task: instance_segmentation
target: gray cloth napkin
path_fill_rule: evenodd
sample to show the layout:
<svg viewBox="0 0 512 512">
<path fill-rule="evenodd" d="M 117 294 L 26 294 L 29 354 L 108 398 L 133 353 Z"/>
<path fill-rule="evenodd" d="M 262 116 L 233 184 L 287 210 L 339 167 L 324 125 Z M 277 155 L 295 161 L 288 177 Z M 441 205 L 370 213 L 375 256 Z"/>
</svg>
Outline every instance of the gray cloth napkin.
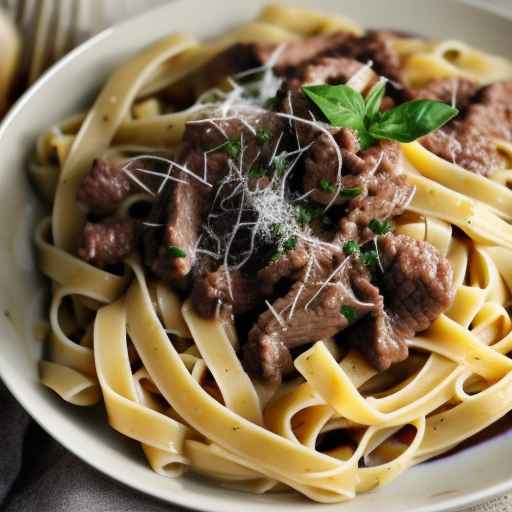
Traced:
<svg viewBox="0 0 512 512">
<path fill-rule="evenodd" d="M 6 512 L 178 512 L 178 508 L 158 501 L 138 493 L 108 478 L 83 462 L 58 444 L 34 423 L 10 394 L 0 380 L 0 473 L 0 511 Z M 163 3 L 169 0 L 111 0 L 102 3 L 108 22 L 121 19 L 138 11 Z M 512 494 L 469 508 L 463 512 L 512 512 Z M 471 3 L 484 5 L 502 12 L 512 13 L 512 0 L 465 0 Z"/>
<path fill-rule="evenodd" d="M 0 461 L 0 511 L 5 512 L 171 512 L 178 509 L 131 490 L 105 476 L 83 462 L 57 443 L 37 425 L 33 422 L 0 381 L 0 409 L 2 413 L 0 421 L 1 442 Z"/>
</svg>

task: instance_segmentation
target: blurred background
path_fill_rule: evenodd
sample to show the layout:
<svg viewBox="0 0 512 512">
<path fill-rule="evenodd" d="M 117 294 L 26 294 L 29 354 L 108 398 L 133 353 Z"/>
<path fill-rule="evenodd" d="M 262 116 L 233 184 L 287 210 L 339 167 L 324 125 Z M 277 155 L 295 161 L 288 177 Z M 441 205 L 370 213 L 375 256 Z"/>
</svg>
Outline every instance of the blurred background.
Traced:
<svg viewBox="0 0 512 512">
<path fill-rule="evenodd" d="M 4 113 L 16 98 L 29 86 L 36 81 L 46 69 L 72 49 L 93 35 L 110 26 L 136 14 L 173 0 L 0 0 L 0 116 Z M 483 4 L 492 9 L 512 13 L 512 0 L 465 0 L 469 3 Z M 294 4 L 293 0 L 284 0 L 284 3 Z M 426 0 L 433 2 L 442 0 Z"/>
</svg>

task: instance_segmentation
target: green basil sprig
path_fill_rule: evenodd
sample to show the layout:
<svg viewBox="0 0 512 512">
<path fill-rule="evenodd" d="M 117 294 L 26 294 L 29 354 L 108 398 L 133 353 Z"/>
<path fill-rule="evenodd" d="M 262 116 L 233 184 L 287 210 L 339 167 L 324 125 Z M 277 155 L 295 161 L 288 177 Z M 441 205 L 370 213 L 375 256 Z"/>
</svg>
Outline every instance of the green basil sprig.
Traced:
<svg viewBox="0 0 512 512">
<path fill-rule="evenodd" d="M 404 143 L 411 142 L 439 128 L 459 114 L 459 110 L 441 102 L 425 99 L 420 99 L 406 102 L 386 112 L 381 112 L 380 108 L 385 92 L 386 82 L 381 80 L 372 89 L 365 98 L 357 91 L 346 85 L 318 85 L 304 86 L 303 90 L 306 95 L 323 113 L 332 126 L 350 128 L 358 133 L 362 149 L 366 149 L 374 144 L 378 139 L 399 141 Z"/>
</svg>

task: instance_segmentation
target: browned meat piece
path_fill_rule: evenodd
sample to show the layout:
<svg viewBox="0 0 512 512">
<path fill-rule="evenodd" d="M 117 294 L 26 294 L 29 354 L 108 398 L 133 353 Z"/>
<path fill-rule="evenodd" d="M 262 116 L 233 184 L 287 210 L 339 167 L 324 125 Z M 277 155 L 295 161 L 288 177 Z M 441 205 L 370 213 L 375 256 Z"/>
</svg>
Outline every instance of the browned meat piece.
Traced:
<svg viewBox="0 0 512 512">
<path fill-rule="evenodd" d="M 279 381 L 282 375 L 288 375 L 293 369 L 293 360 L 289 350 L 279 337 L 264 336 L 253 342 L 246 343 L 243 348 L 243 363 L 246 369 L 250 374 L 261 378 L 266 381 Z"/>
<path fill-rule="evenodd" d="M 213 87 L 228 77 L 244 71 L 264 65 L 275 53 L 280 45 L 271 43 L 238 43 L 229 47 L 211 59 L 196 73 L 193 81 L 195 90 L 200 92 Z M 292 71 L 298 66 L 316 56 L 333 50 L 353 39 L 352 33 L 338 32 L 332 34 L 316 36 L 285 43 L 274 67 L 276 74 L 285 74 Z"/>
<path fill-rule="evenodd" d="M 305 171 L 303 177 L 303 186 L 304 192 L 312 191 L 311 198 L 316 202 L 327 205 L 332 200 L 333 194 L 322 189 L 322 183 L 326 182 L 330 184 L 335 185 L 338 181 L 339 158 L 337 153 L 335 144 L 343 150 L 340 151 L 342 168 L 341 172 L 343 173 L 345 165 L 345 157 L 347 153 L 351 153 L 355 155 L 359 149 L 359 144 L 356 136 L 352 130 L 342 128 L 333 135 L 333 139 L 322 133 L 317 137 L 307 154 L 305 162 Z M 360 180 L 350 175 L 346 175 L 342 177 L 343 187 L 351 187 L 360 185 Z M 340 195 L 336 200 L 334 204 L 340 204 L 344 201 Z"/>
<path fill-rule="evenodd" d="M 364 65 L 360 62 L 351 58 L 339 57 L 324 57 L 315 60 L 301 69 L 297 74 L 297 79 L 303 84 L 321 84 L 325 83 L 334 85 L 339 84 L 343 84 L 349 81 Z M 378 75 L 370 70 L 370 79 L 363 90 L 369 90 L 378 80 Z"/>
<path fill-rule="evenodd" d="M 263 64 L 256 50 L 256 45 L 251 43 L 239 43 L 229 47 L 215 56 L 205 64 L 195 73 L 192 81 L 194 90 L 198 94 L 217 85 L 225 79 L 242 71 L 257 67 Z"/>
<path fill-rule="evenodd" d="M 212 190 L 184 172 L 180 172 L 177 176 L 183 182 L 173 182 L 168 194 L 162 194 L 154 206 L 150 217 L 150 221 L 157 224 L 163 220 L 166 224 L 162 234 L 160 230 L 150 227 L 146 230 L 145 241 L 146 263 L 157 276 L 179 288 L 187 286 L 190 272 L 195 261 L 195 251 L 206 213 L 209 207 L 209 197 Z M 211 153 L 207 161 L 207 167 L 210 184 L 221 176 L 227 161 L 227 155 L 223 153 Z M 198 175 L 202 175 L 203 153 L 187 149 L 182 161 L 189 163 L 189 168 L 195 171 Z M 177 254 L 176 249 L 183 253 Z"/>
<path fill-rule="evenodd" d="M 110 265 L 119 263 L 134 251 L 137 241 L 136 223 L 133 219 L 127 218 L 120 219 L 111 219 L 96 223 L 87 222 L 84 228 L 81 246 L 78 253 L 81 258 L 100 268 Z"/>
<path fill-rule="evenodd" d="M 329 267 L 324 263 L 308 277 L 303 271 L 288 293 L 273 303 L 273 311 L 269 310 L 260 315 L 257 324 L 250 330 L 248 342 L 243 349 L 244 365 L 255 375 L 270 380 L 279 380 L 284 373 L 292 368 L 288 350 L 321 339 L 332 336 L 346 329 L 345 339 L 362 353 L 375 368 L 383 370 L 407 357 L 408 351 L 404 339 L 427 328 L 440 314 L 448 309 L 453 299 L 452 272 L 448 260 L 440 255 L 435 248 L 426 242 L 417 241 L 407 236 L 389 234 L 378 238 L 379 255 L 383 272 L 376 268 L 374 278 L 379 287 L 371 282 L 372 278 L 368 270 L 354 257 L 350 258 L 334 277 L 325 285 L 326 277 L 331 275 L 340 260 L 340 255 L 332 256 Z M 348 308 L 350 319 L 342 312 Z"/>
<path fill-rule="evenodd" d="M 315 36 L 288 42 L 280 54 L 278 60 L 274 68 L 277 74 L 294 74 L 299 66 L 312 59 L 323 54 L 331 52 L 352 40 L 354 36 L 350 33 L 346 32 L 336 32 L 331 34 Z M 260 43 L 256 45 L 256 52 L 261 62 L 267 62 L 275 51 L 278 45 Z"/>
<path fill-rule="evenodd" d="M 384 308 L 384 300 L 378 288 L 370 283 L 368 276 L 356 273 L 352 281 L 354 289 L 359 299 L 375 305 L 371 312 L 348 329 L 346 334 L 348 342 L 362 353 L 367 360 L 379 371 L 385 370 L 395 363 L 405 360 L 408 355 L 408 348 L 402 337 L 394 331 L 387 313 Z"/>
<path fill-rule="evenodd" d="M 354 312 L 354 322 L 372 310 L 373 304 L 360 302 L 352 290 L 348 277 L 347 270 L 351 266 L 347 264 L 329 284 L 322 288 L 320 277 L 314 275 L 305 284 L 301 281 L 296 282 L 285 296 L 276 300 L 272 308 L 282 317 L 280 322 L 270 309 L 260 315 L 257 324 L 250 330 L 248 342 L 244 347 L 244 361 L 249 369 L 259 369 L 258 375 L 270 380 L 279 380 L 283 369 L 281 364 L 275 364 L 275 360 L 289 361 L 290 357 L 283 356 L 284 351 L 314 341 L 332 336 L 347 327 L 349 322 L 341 310 L 341 306 L 349 306 Z M 256 354 L 260 356 L 257 364 L 252 360 Z M 293 315 L 289 314 L 294 306 Z"/>
<path fill-rule="evenodd" d="M 122 162 L 110 160 L 96 159 L 91 168 L 80 183 L 77 193 L 77 200 L 89 209 L 88 210 L 96 214 L 105 215 L 112 213 L 119 205 L 131 192 L 131 185 L 129 177 L 122 170 Z"/>
<path fill-rule="evenodd" d="M 154 206 L 149 221 L 154 224 L 165 223 L 166 227 L 162 230 L 151 228 L 146 231 L 145 240 L 146 263 L 157 276 L 180 288 L 186 288 L 190 284 L 191 272 L 196 260 L 196 248 L 208 213 L 213 205 L 212 201 L 214 197 L 221 198 L 228 196 L 232 187 L 223 185 L 223 189 L 219 191 L 217 187 L 226 174 L 229 155 L 224 145 L 225 143 L 238 144 L 239 155 L 234 156 L 238 166 L 242 153 L 241 143 L 243 143 L 242 173 L 248 172 L 250 166 L 267 165 L 276 143 L 277 138 L 281 135 L 284 122 L 272 113 L 250 117 L 244 120 L 254 129 L 252 131 L 238 119 L 230 119 L 213 124 L 206 122 L 194 122 L 187 125 L 184 137 L 184 147 L 177 159 L 192 173 L 210 183 L 210 187 L 181 170 L 173 175 L 186 183 L 173 183 L 169 193 L 161 196 Z M 232 226 L 235 221 L 234 216 L 228 214 L 218 221 L 216 226 L 224 229 Z M 185 254 L 175 257 L 173 247 L 178 247 Z M 257 136 L 263 129 L 266 134 L 265 141 Z M 258 185 L 265 184 L 262 178 Z M 205 150 L 209 152 L 205 161 Z M 240 242 L 236 240 L 233 249 Z"/>
<path fill-rule="evenodd" d="M 408 184 L 405 175 L 395 175 L 381 174 L 368 180 L 367 195 L 361 195 L 349 202 L 349 214 L 341 219 L 340 224 L 339 236 L 340 240 L 356 240 L 360 242 L 373 238 L 374 234 L 367 226 L 373 219 L 386 220 L 402 213 L 410 200 L 413 190 Z"/>
<path fill-rule="evenodd" d="M 495 143 L 496 139 L 512 140 L 512 82 L 506 82 L 493 84 L 483 88 L 475 97 L 463 116 L 457 118 L 441 129 L 428 135 L 421 140 L 422 144 L 428 149 L 444 159 L 457 164 L 472 172 L 486 176 L 491 175 L 495 170 L 505 168 L 509 163 L 505 156 L 497 150 Z"/>
<path fill-rule="evenodd" d="M 478 90 L 478 84 L 468 79 L 452 77 L 432 80 L 422 87 L 413 89 L 408 89 L 404 90 L 404 99 L 408 101 L 418 99 L 427 99 L 436 100 L 451 104 L 453 100 L 456 106 L 460 109 L 466 108 Z"/>
<path fill-rule="evenodd" d="M 272 113 L 268 112 L 254 116 L 244 116 L 245 124 L 238 119 L 218 120 L 214 125 L 209 122 L 193 122 L 187 124 L 184 136 L 184 140 L 192 147 L 206 151 L 219 147 L 229 141 L 233 141 L 239 143 L 243 140 L 245 148 L 243 156 L 243 165 L 247 166 L 257 163 L 267 163 L 275 148 L 276 141 L 283 132 L 286 121 Z M 258 134 L 264 132 L 267 136 L 264 142 L 258 138 Z M 251 127 L 252 131 L 247 126 Z"/>
<path fill-rule="evenodd" d="M 381 31 L 370 31 L 365 36 L 358 38 L 354 38 L 345 44 L 338 47 L 333 51 L 333 55 L 341 55 L 353 58 L 361 62 L 365 63 L 369 61 L 373 61 L 373 67 L 379 74 L 396 81 L 400 82 L 401 78 L 400 62 L 399 55 L 393 47 L 392 42 L 398 37 L 391 32 Z"/>
<path fill-rule="evenodd" d="M 220 305 L 229 306 L 233 314 L 242 314 L 252 310 L 260 304 L 262 299 L 257 280 L 246 275 L 239 271 L 226 271 L 221 267 L 213 272 L 208 272 L 195 279 L 191 295 L 192 301 L 197 312 L 205 317 L 213 317 L 216 313 L 217 309 Z M 230 280 L 232 296 L 228 282 L 228 276 Z"/>
<path fill-rule="evenodd" d="M 385 302 L 390 314 L 390 318 L 395 332 L 404 337 L 409 337 L 428 328 L 433 321 L 443 312 L 447 310 L 453 301 L 455 290 L 453 286 L 453 271 L 447 259 L 440 255 L 431 244 L 402 235 L 387 235 L 379 238 L 378 242 L 380 258 L 385 271 L 382 277 L 381 290 L 385 298 Z"/>
<path fill-rule="evenodd" d="M 306 266 L 308 259 L 308 255 L 306 249 L 300 245 L 298 248 L 283 255 L 275 262 L 271 262 L 263 268 L 259 270 L 257 276 L 262 292 L 265 296 L 269 296 L 272 294 L 274 287 L 281 279 L 289 277 Z"/>
</svg>

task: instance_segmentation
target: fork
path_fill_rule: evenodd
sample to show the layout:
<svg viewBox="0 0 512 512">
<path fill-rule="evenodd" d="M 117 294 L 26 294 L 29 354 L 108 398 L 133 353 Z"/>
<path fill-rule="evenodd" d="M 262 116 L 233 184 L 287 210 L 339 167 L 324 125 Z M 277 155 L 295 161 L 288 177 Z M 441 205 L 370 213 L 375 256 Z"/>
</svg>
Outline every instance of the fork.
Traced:
<svg viewBox="0 0 512 512">
<path fill-rule="evenodd" d="M 104 1 L 93 0 L 0 0 L 0 6 L 8 15 L 16 26 L 21 36 L 22 48 L 18 71 L 17 90 L 19 92 L 36 81 L 49 66 L 58 60 L 70 50 L 95 32 L 104 28 L 103 9 Z"/>
</svg>

